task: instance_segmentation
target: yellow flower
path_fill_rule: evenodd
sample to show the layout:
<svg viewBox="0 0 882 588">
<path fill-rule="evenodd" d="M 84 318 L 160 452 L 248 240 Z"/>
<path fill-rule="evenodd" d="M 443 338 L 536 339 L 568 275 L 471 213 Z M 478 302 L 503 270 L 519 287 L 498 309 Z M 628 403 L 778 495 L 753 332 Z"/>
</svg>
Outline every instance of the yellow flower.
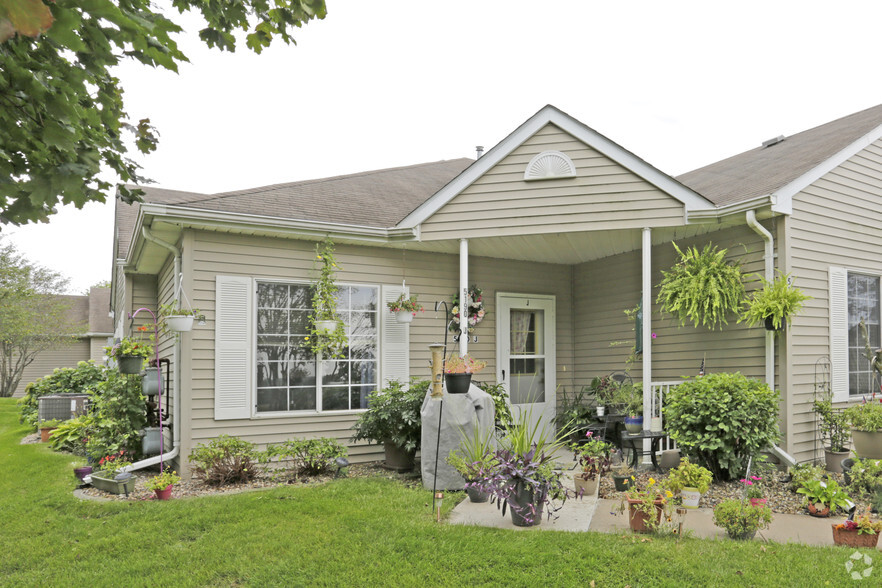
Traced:
<svg viewBox="0 0 882 588">
<path fill-rule="evenodd" d="M 332 263 L 333 268 L 334 267 L 337 267 L 335 263 Z"/>
<path fill-rule="evenodd" d="M 631 479 L 632 481 L 636 481 L 635 475 L 634 477 L 632 474 Z"/>
<path fill-rule="evenodd" d="M 307 341 L 309 340 L 309 336 L 306 336 L 305 339 Z"/>
<path fill-rule="evenodd" d="M 673 496 L 672 492 L 669 489 L 667 492 L 666 490 L 666 495 L 668 498 L 672 498 Z"/>
<path fill-rule="evenodd" d="M 321 260 L 322 258 L 322 256 L 321 255 L 317 255 L 316 259 Z"/>
<path fill-rule="evenodd" d="M 648 485 L 651 486 L 655 484 L 655 482 L 654 478 L 650 478 L 648 482 Z"/>
</svg>

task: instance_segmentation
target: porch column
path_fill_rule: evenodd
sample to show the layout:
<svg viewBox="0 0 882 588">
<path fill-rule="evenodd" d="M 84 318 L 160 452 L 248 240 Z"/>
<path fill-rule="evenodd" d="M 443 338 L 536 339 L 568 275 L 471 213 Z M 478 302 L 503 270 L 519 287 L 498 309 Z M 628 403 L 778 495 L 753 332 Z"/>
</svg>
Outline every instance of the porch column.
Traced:
<svg viewBox="0 0 882 588">
<path fill-rule="evenodd" d="M 459 282 L 460 336 L 459 340 L 460 350 L 460 356 L 466 355 L 468 351 L 468 312 L 469 308 L 468 291 L 468 239 L 462 238 L 460 241 L 460 273 Z"/>
<path fill-rule="evenodd" d="M 648 430 L 651 420 L 651 384 L 652 380 L 651 361 L 652 326 L 651 315 L 651 295 L 652 291 L 651 276 L 651 228 L 643 228 L 642 233 L 642 298 L 641 302 L 642 310 L 642 360 L 644 424 L 644 428 Z"/>
</svg>

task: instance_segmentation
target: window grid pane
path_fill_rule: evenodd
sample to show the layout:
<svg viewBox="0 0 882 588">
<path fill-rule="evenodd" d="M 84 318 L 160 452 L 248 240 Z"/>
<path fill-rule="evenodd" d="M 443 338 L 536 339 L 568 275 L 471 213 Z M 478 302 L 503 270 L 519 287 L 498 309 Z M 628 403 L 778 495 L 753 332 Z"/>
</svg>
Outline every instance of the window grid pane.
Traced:
<svg viewBox="0 0 882 588">
<path fill-rule="evenodd" d="M 849 273 L 847 285 L 848 305 L 848 327 L 849 391 L 852 395 L 868 394 L 874 392 L 873 370 L 865 355 L 866 347 L 866 340 L 860 326 L 862 319 L 866 326 L 871 349 L 882 348 L 882 337 L 880 331 L 879 309 L 880 305 L 880 285 L 878 277 Z"/>
<path fill-rule="evenodd" d="M 257 283 L 257 412 L 274 412 L 316 410 L 319 391 L 322 397 L 322 411 L 367 409 L 367 394 L 378 386 L 378 310 L 379 288 L 370 286 L 340 286 L 337 296 L 339 317 L 350 340 L 342 358 L 324 360 L 317 367 L 315 357 L 304 347 L 308 313 L 312 305 L 309 285 Z"/>
</svg>

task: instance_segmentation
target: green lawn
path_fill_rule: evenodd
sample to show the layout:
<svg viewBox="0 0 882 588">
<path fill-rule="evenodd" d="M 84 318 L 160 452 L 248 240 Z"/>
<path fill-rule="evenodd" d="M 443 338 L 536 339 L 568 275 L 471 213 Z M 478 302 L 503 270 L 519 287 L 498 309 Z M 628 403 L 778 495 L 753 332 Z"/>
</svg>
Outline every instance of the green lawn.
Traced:
<svg viewBox="0 0 882 588">
<path fill-rule="evenodd" d="M 243 585 L 324 586 L 588 586 L 593 579 L 597 586 L 785 586 L 854 585 L 843 567 L 850 552 L 845 549 L 690 539 L 676 541 L 590 533 L 520 532 L 435 524 L 430 514 L 431 492 L 408 489 L 389 479 L 342 479 L 321 487 L 289 487 L 237 495 L 160 502 L 114 503 L 82 502 L 74 498 L 70 456 L 52 453 L 45 445 L 18 445 L 27 430 L 18 424 L 15 401 L 0 398 L 0 586 L 239 586 Z"/>
</svg>

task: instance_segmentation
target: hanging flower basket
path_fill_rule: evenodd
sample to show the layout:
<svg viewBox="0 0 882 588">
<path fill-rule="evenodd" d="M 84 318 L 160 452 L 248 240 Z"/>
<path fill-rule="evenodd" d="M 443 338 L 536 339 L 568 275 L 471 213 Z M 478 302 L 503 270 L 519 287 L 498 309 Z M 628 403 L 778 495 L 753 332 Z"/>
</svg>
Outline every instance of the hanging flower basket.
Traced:
<svg viewBox="0 0 882 588">
<path fill-rule="evenodd" d="M 402 311 L 395 312 L 395 318 L 398 323 L 411 323 L 415 315 L 409 311 L 402 310 Z"/>
<path fill-rule="evenodd" d="M 408 297 L 403 293 L 394 301 L 386 302 L 387 307 L 395 316 L 398 323 L 410 323 L 417 312 L 421 312 L 425 309 L 418 301 L 416 295 Z"/>
<path fill-rule="evenodd" d="M 132 375 L 140 373 L 144 361 L 144 357 L 137 355 L 130 356 L 121 356 L 117 358 L 119 372 L 122 374 Z"/>
<path fill-rule="evenodd" d="M 171 315 L 164 318 L 169 330 L 176 332 L 188 332 L 192 330 L 194 323 L 194 315 Z"/>
<path fill-rule="evenodd" d="M 332 333 L 337 330 L 338 321 L 334 320 L 316 320 L 315 322 L 316 332 L 321 335 L 327 335 Z"/>
</svg>

